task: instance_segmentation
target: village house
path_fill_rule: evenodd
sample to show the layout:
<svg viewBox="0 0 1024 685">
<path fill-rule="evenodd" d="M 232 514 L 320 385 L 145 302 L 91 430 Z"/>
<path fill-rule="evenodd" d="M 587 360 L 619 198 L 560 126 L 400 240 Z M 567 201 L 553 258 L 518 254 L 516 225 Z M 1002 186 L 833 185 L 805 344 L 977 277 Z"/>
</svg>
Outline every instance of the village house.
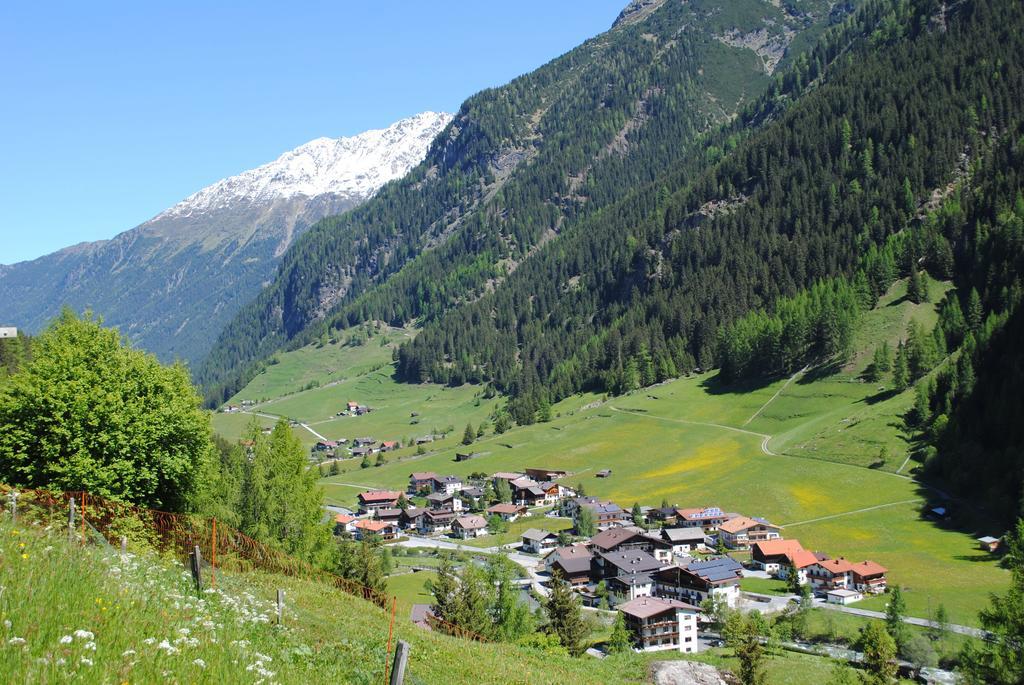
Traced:
<svg viewBox="0 0 1024 685">
<path fill-rule="evenodd" d="M 426 509 L 409 506 L 403 511 L 399 521 L 400 528 L 411 529 L 419 529 L 421 521 Z"/>
<path fill-rule="evenodd" d="M 370 447 L 354 447 L 348 450 L 351 456 L 356 458 L 369 456 L 375 452 L 374 448 Z"/>
<path fill-rule="evenodd" d="M 393 508 L 378 508 L 374 510 L 374 519 L 382 521 L 387 521 L 399 525 L 400 519 L 402 518 L 403 510 L 399 508 L 395 507 Z"/>
<path fill-rule="evenodd" d="M 333 452 L 338 446 L 338 443 L 336 441 L 324 440 L 320 440 L 315 443 L 313 450 L 319 452 L 325 452 L 329 451 Z"/>
<path fill-rule="evenodd" d="M 872 561 L 866 560 L 853 565 L 852 574 L 853 588 L 862 593 L 877 594 L 884 592 L 887 587 L 887 581 L 886 577 L 887 569 Z"/>
<path fill-rule="evenodd" d="M 672 566 L 654 573 L 655 593 L 658 597 L 666 597 L 698 605 L 710 597 L 717 597 L 723 599 L 729 607 L 734 607 L 739 597 L 739 583 L 742 576 L 742 565 L 727 556 L 722 558 L 691 562 L 683 566 Z"/>
<path fill-rule="evenodd" d="M 334 535 L 341 535 L 345 533 L 351 534 L 355 532 L 355 524 L 358 519 L 357 517 L 349 514 L 337 513 L 334 518 Z"/>
<path fill-rule="evenodd" d="M 499 503 L 487 508 L 486 513 L 489 515 L 497 515 L 505 521 L 513 522 L 526 513 L 526 508 L 520 505 L 509 503 Z"/>
<path fill-rule="evenodd" d="M 564 557 L 559 556 L 551 565 L 550 570 L 552 576 L 559 575 L 574 587 L 585 586 L 590 582 L 591 574 L 591 557 L 574 556 Z"/>
<path fill-rule="evenodd" d="M 449 494 L 454 494 L 462 490 L 463 484 L 461 478 L 453 475 L 442 476 L 434 475 L 431 481 L 432 491 L 436 493 L 443 492 Z"/>
<path fill-rule="evenodd" d="M 720 525 L 738 515 L 726 513 L 717 507 L 708 507 L 704 508 L 685 508 L 676 510 L 677 522 L 677 527 L 702 527 L 707 534 L 714 534 Z"/>
<path fill-rule="evenodd" d="M 604 530 L 592 538 L 589 545 L 595 553 L 602 552 L 625 551 L 637 550 L 644 551 L 666 564 L 672 561 L 672 546 L 656 534 L 649 534 L 642 529 L 634 527 L 615 527 Z"/>
<path fill-rule="evenodd" d="M 1001 539 L 993 536 L 984 536 L 976 539 L 979 544 L 979 548 L 984 551 L 991 553 L 994 553 L 998 551 L 1001 544 Z"/>
<path fill-rule="evenodd" d="M 606 580 L 606 588 L 608 592 L 609 606 L 615 606 L 630 601 L 639 597 L 649 597 L 653 595 L 654 582 L 652 576 L 648 573 L 636 572 L 613 577 Z"/>
<path fill-rule="evenodd" d="M 545 569 L 550 572 L 554 563 L 560 560 L 579 559 L 586 559 L 588 571 L 593 555 L 587 546 L 581 543 L 576 543 L 571 545 L 556 548 L 556 549 L 544 558 Z"/>
<path fill-rule="evenodd" d="M 371 437 L 363 437 L 354 439 L 353 445 L 357 447 L 369 447 L 373 448 L 377 442 L 375 438 Z"/>
<path fill-rule="evenodd" d="M 356 539 L 361 540 L 374 535 L 386 540 L 394 539 L 397 535 L 397 528 L 394 523 L 369 519 L 359 519 L 355 525 Z"/>
<path fill-rule="evenodd" d="M 618 606 L 618 610 L 623 614 L 626 626 L 632 636 L 634 647 L 637 651 L 653 651 L 676 650 L 685 653 L 696 653 L 699 649 L 697 630 L 697 617 L 700 611 L 698 607 L 688 603 L 675 600 L 653 597 L 639 597 Z"/>
<path fill-rule="evenodd" d="M 431 494 L 426 497 L 428 508 L 432 510 L 438 510 L 449 509 L 458 512 L 462 510 L 462 503 L 461 499 L 450 493 L 441 491 Z"/>
<path fill-rule="evenodd" d="M 487 531 L 487 522 L 483 517 L 476 515 L 468 515 L 455 518 L 452 524 L 452 531 L 455 536 L 464 539 L 474 538 L 482 535 L 486 535 Z"/>
<path fill-rule="evenodd" d="M 853 588 L 853 564 L 844 558 L 819 560 L 807 567 L 807 577 L 814 591 L 823 594 L 833 590 L 840 589 L 848 590 Z"/>
<path fill-rule="evenodd" d="M 512 472 L 498 472 L 491 475 L 492 486 L 497 488 L 500 481 L 505 481 L 509 484 L 510 488 L 513 492 L 515 488 L 511 483 L 524 477 L 524 474 Z"/>
<path fill-rule="evenodd" d="M 730 549 L 748 549 L 752 543 L 770 540 L 781 539 L 781 528 L 768 522 L 763 519 L 740 516 L 726 521 L 718 526 L 718 536 L 722 543 Z"/>
<path fill-rule="evenodd" d="M 353 413 L 357 410 L 359 406 L 357 402 L 351 401 L 346 402 L 346 410 Z"/>
<path fill-rule="evenodd" d="M 596 552 L 594 558 L 594 565 L 595 577 L 602 578 L 607 578 L 634 573 L 643 573 L 657 571 L 664 566 L 663 562 L 659 561 L 649 554 L 641 550 L 630 550 L 615 552 Z"/>
<path fill-rule="evenodd" d="M 521 547 L 523 551 L 535 554 L 541 554 L 556 548 L 558 541 L 558 534 L 549 531 L 531 528 L 522 533 L 521 539 L 522 541 Z"/>
<path fill-rule="evenodd" d="M 415 494 L 424 491 L 432 491 L 432 481 L 438 476 L 433 472 L 414 472 L 409 475 L 409 485 L 408 492 Z"/>
<path fill-rule="evenodd" d="M 470 487 L 465 487 L 461 490 L 460 495 L 461 499 L 471 507 L 478 507 L 484 495 L 483 489 L 475 486 Z"/>
<path fill-rule="evenodd" d="M 627 519 L 627 514 L 615 503 L 609 501 L 596 504 L 584 504 L 582 506 L 591 510 L 596 527 L 600 530 L 603 530 L 612 527 L 623 525 Z"/>
<path fill-rule="evenodd" d="M 777 539 L 754 543 L 751 548 L 751 563 L 762 570 L 783 580 L 788 579 L 791 568 L 797 569 L 799 583 L 804 584 L 808 582 L 807 573 L 808 569 L 819 561 L 825 559 L 825 555 L 819 555 L 804 549 L 798 540 Z"/>
<path fill-rule="evenodd" d="M 394 451 L 400 448 L 400 444 L 399 441 L 382 441 L 379 450 L 382 452 Z"/>
<path fill-rule="evenodd" d="M 422 534 L 427 534 L 444 532 L 449 530 L 457 515 L 453 510 L 449 509 L 437 510 L 431 509 L 425 511 L 420 519 L 418 531 Z"/>
<path fill-rule="evenodd" d="M 393 491 L 367 491 L 359 494 L 357 497 L 360 513 L 371 513 L 379 508 L 392 508 L 396 507 L 401 493 Z"/>
<path fill-rule="evenodd" d="M 660 522 L 667 526 L 674 526 L 677 520 L 676 507 L 662 507 L 652 508 L 648 513 L 648 519 L 653 522 Z"/>
<path fill-rule="evenodd" d="M 693 527 L 689 528 L 665 528 L 660 531 L 662 538 L 671 545 L 672 555 L 681 557 L 690 555 L 691 552 L 706 545 L 706 537 L 702 528 L 698 527 Z"/>
</svg>

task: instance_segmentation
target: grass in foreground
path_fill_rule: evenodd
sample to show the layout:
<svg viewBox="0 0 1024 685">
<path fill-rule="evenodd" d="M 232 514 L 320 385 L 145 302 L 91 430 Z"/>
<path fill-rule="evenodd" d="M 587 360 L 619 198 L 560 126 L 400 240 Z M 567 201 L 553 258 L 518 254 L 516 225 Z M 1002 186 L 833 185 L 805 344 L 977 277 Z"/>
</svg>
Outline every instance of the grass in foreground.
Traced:
<svg viewBox="0 0 1024 685">
<path fill-rule="evenodd" d="M 9 682 L 179 682 L 307 684 L 311 682 L 377 683 L 382 681 L 391 613 L 315 582 L 259 573 L 218 575 L 219 590 L 196 597 L 179 563 L 153 557 L 130 557 L 126 562 L 110 548 L 69 546 L 59 525 L 53 534 L 35 526 L 0 525 L 0 582 L 4 589 L 0 599 L 0 670 Z M 651 661 L 679 658 L 679 654 L 627 655 L 600 660 L 587 657 L 577 659 L 508 644 L 478 644 L 426 631 L 411 624 L 406 616 L 396 615 L 395 636 L 412 644 L 407 683 L 558 683 L 571 682 L 646 683 Z M 785 654 L 768 661 L 769 684 L 818 685 L 832 669 L 829 661 L 819 658 Z M 286 606 L 284 626 L 272 625 L 273 598 L 278 588 L 285 591 Z M 698 655 L 699 660 L 734 668 L 733 658 L 718 651 Z M 410 599 L 420 599 L 412 584 Z"/>
</svg>

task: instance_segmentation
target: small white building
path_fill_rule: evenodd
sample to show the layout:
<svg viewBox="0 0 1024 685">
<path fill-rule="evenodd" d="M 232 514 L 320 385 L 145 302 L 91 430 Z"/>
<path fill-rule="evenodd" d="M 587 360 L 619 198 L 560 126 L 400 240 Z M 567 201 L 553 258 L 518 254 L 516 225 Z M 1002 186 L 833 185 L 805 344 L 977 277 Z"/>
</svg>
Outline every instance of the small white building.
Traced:
<svg viewBox="0 0 1024 685">
<path fill-rule="evenodd" d="M 859 601 L 864 598 L 861 592 L 855 590 L 839 589 L 831 590 L 826 593 L 826 601 L 833 604 L 846 605 Z"/>
</svg>

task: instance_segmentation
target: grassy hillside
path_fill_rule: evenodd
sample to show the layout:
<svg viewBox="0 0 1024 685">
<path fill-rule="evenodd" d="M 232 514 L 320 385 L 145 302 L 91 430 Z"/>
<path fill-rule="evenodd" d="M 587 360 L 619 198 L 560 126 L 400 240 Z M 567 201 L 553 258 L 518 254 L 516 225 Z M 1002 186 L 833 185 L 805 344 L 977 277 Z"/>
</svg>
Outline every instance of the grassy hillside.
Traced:
<svg viewBox="0 0 1024 685">
<path fill-rule="evenodd" d="M 860 377 L 879 341 L 887 340 L 893 349 L 912 319 L 931 327 L 936 318 L 935 303 L 949 286 L 932 281 L 930 303 L 916 305 L 905 299 L 906 283 L 900 281 L 860 321 L 852 361 L 841 368 L 819 369 L 758 386 L 722 387 L 714 373 L 688 377 L 609 399 L 593 394 L 576 395 L 554 406 L 552 422 L 514 428 L 502 435 L 488 434 L 468 448 L 460 444 L 464 425 L 484 420 L 496 401 L 478 398 L 479 387 L 399 384 L 390 377 L 391 366 L 359 373 L 374 366 L 371 350 L 381 363 L 389 359 L 387 350 L 372 342 L 364 347 L 315 346 L 283 355 L 265 374 L 287 374 L 301 384 L 329 366 L 344 382 L 294 394 L 260 405 L 263 410 L 299 417 L 330 438 L 370 434 L 380 439 L 420 435 L 452 425 L 456 433 L 419 456 L 411 447 L 389 455 L 385 466 L 361 470 L 355 462 L 343 464 L 341 474 L 322 481 L 329 502 L 351 505 L 360 489 L 372 487 L 403 488 L 411 470 L 463 474 L 544 466 L 569 470 L 569 483 L 583 483 L 588 493 L 608 497 L 627 507 L 634 502 L 657 506 L 663 499 L 682 506 L 716 505 L 750 515 L 759 515 L 786 526 L 786 536 L 799 538 L 807 547 L 853 558 L 873 558 L 891 569 L 891 577 L 906 588 L 910 613 L 924 617 L 944 602 L 954 621 L 972 624 L 989 591 L 1001 589 L 1008 579 L 992 558 L 976 550 L 972 534 L 990 533 L 982 517 L 959 530 L 947 530 L 921 518 L 919 510 L 934 494 L 908 477 L 916 462 L 907 460 L 910 445 L 899 418 L 912 402 L 913 390 L 896 395 L 886 390 L 887 380 L 877 384 L 864 383 Z M 348 398 L 379 407 L 367 417 L 328 419 Z M 479 457 L 456 464 L 454 453 L 473 450 Z M 220 415 L 214 420 L 219 431 L 240 417 Z M 239 398 L 260 397 L 255 385 L 240 392 Z M 612 478 L 595 479 L 595 471 L 612 468 Z M 481 545 L 509 541 L 509 535 L 484 539 Z M 419 425 L 410 425 L 412 411 L 420 412 Z M 889 453 L 884 464 L 878 461 L 883 447 Z M 295 387 L 277 379 L 278 388 Z"/>
<path fill-rule="evenodd" d="M 125 559 L 108 547 L 69 545 L 64 535 L 35 526 L 13 525 L 6 518 L 0 525 L 0 620 L 0 671 L 8 682 L 110 682 L 307 683 L 312 682 L 377 683 L 382 682 L 390 618 L 387 611 L 314 582 L 258 573 L 217 575 L 217 588 L 197 597 L 180 565 L 168 559 L 131 555 Z M 430 632 L 409 623 L 405 605 L 394 626 L 395 636 L 412 644 L 406 683 L 557 683 L 570 682 L 645 683 L 652 655 L 631 655 L 600 660 L 587 657 L 576 659 L 511 645 L 473 643 Z M 827 677 L 832 665 L 825 659 L 785 654 L 768 660 L 769 683 L 817 683 Z M 285 591 L 284 626 L 273 625 L 274 606 L 271 600 L 279 588 Z M 734 666 L 732 658 L 717 650 L 699 657 L 717 665 Z M 677 658 L 681 655 L 661 654 L 656 659 Z"/>
</svg>

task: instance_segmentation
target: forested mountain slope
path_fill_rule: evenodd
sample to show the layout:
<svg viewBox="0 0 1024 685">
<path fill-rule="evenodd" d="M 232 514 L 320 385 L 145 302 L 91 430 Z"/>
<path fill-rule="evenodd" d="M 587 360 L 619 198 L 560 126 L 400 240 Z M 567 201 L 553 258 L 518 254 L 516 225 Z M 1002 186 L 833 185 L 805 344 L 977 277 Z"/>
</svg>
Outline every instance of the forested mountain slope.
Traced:
<svg viewBox="0 0 1024 685">
<path fill-rule="evenodd" d="M 743 139 L 719 161 L 695 178 L 667 176 L 568 231 L 537 253 L 495 291 L 434 321 L 401 351 L 400 371 L 408 380 L 491 380 L 518 398 L 511 406 L 518 421 L 530 421 L 538 404 L 588 386 L 617 392 L 715 363 L 719 326 L 833 274 L 850 274 L 870 248 L 911 223 L 923 205 L 963 173 L 983 143 L 1019 123 L 1024 107 L 1024 12 L 1018 2 L 986 0 L 953 4 L 922 1 L 868 3 L 856 24 L 860 31 L 830 37 L 807 62 L 797 63 L 774 94 L 806 81 L 809 70 L 824 74 L 758 132 Z M 743 123 L 748 128 L 771 106 L 767 101 Z"/>
<path fill-rule="evenodd" d="M 327 326 L 342 327 L 373 318 L 399 323 L 418 319 L 432 322 L 453 306 L 470 304 L 503 286 L 509 276 L 532 262 L 543 246 L 561 245 L 561 235 L 688 159 L 677 172 L 684 175 L 698 168 L 699 155 L 692 154 L 701 135 L 728 121 L 769 87 L 775 72 L 790 61 L 828 25 L 841 20 L 853 5 L 816 1 L 780 4 L 753 0 L 700 0 L 693 2 L 648 3 L 644 9 L 624 15 L 610 31 L 505 86 L 481 92 L 466 101 L 445 133 L 435 142 L 422 165 L 357 211 L 319 223 L 286 254 L 274 282 L 229 325 L 197 376 L 215 400 L 229 397 L 254 372 L 256 364 L 280 346 L 308 341 Z"/>
</svg>

